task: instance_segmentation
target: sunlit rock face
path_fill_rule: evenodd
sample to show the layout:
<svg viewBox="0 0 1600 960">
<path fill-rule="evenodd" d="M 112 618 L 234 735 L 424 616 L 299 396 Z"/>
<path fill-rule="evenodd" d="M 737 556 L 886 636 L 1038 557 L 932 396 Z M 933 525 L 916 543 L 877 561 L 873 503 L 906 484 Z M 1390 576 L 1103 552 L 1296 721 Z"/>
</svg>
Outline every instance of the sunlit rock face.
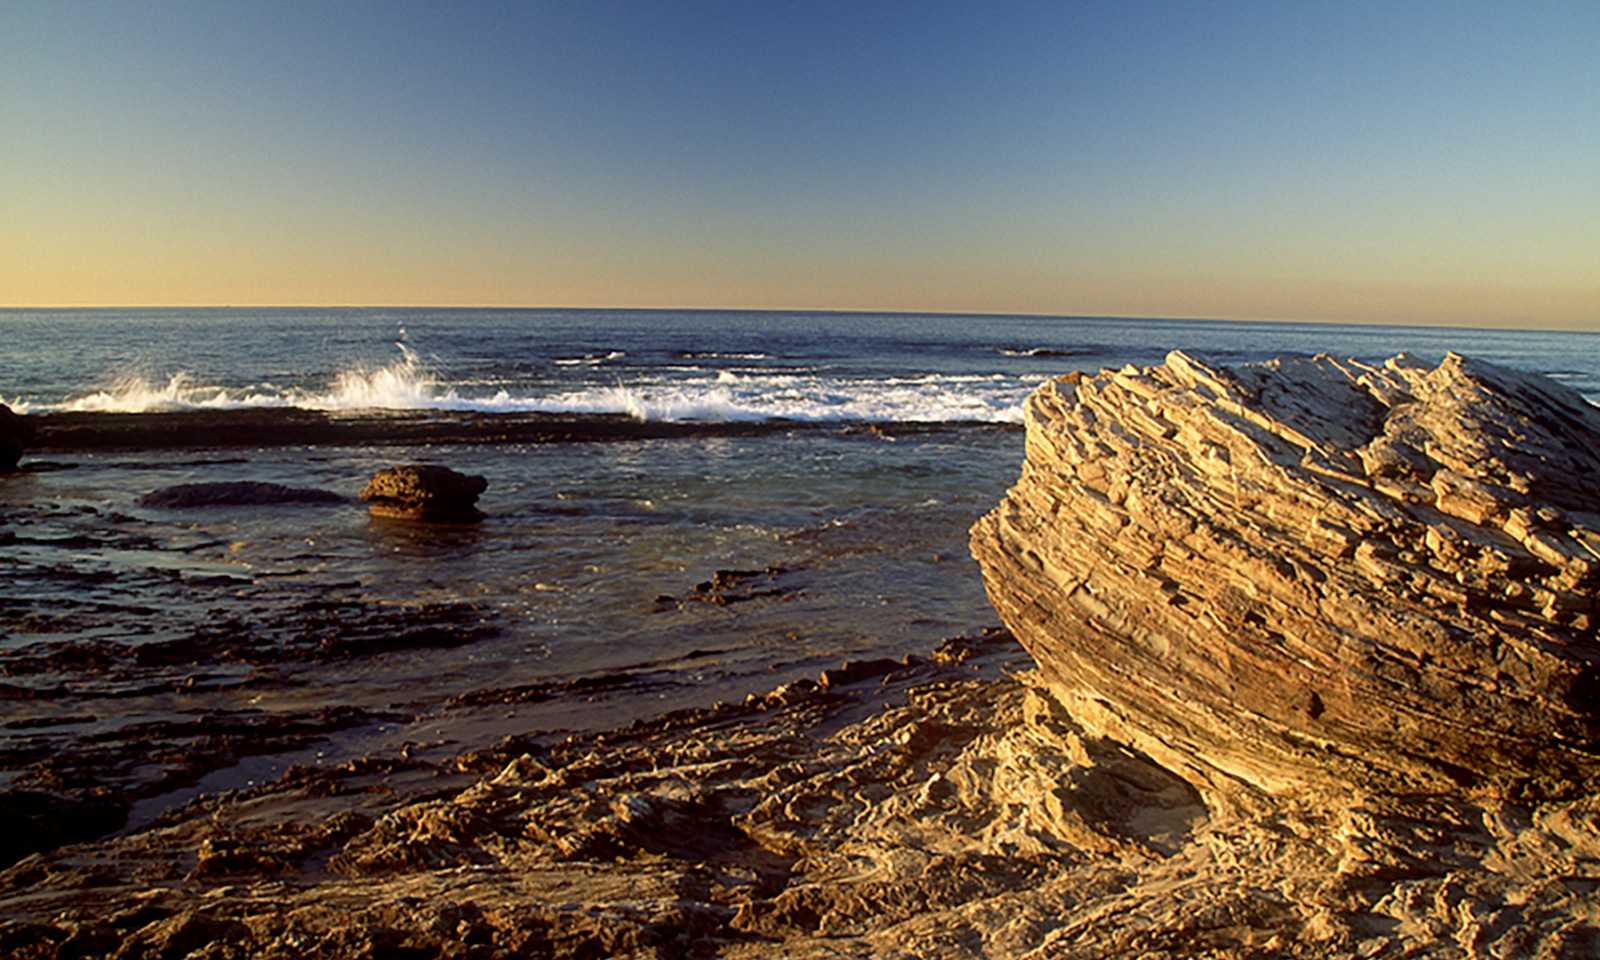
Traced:
<svg viewBox="0 0 1600 960">
<path fill-rule="evenodd" d="M 1547 797 L 1578 796 L 1600 771 L 1600 645 L 1596 641 L 1600 547 L 1600 411 L 1554 381 L 1450 354 L 1435 368 L 1402 354 L 1378 368 L 1325 356 L 1230 368 L 1175 351 L 1159 366 L 1066 377 L 1043 385 L 1028 401 L 1026 458 L 1020 480 L 998 507 L 973 527 L 972 546 L 993 605 L 1035 659 L 1055 698 L 1095 732 L 1134 746 L 1204 789 L 1280 795 L 1387 793 Z"/>
</svg>

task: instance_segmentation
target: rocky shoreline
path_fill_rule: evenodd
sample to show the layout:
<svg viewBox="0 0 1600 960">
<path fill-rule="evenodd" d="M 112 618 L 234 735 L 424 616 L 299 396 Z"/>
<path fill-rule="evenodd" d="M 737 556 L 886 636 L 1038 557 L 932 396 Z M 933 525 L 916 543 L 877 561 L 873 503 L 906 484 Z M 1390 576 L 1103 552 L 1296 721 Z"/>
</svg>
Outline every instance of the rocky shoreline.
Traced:
<svg viewBox="0 0 1600 960">
<path fill-rule="evenodd" d="M 533 725 L 486 750 L 402 749 L 291 769 L 271 782 L 206 794 L 120 835 L 76 843 L 65 833 L 0 872 L 0 951 L 19 958 L 114 957 L 936 957 L 940 958 L 1589 957 L 1600 955 L 1600 513 L 1600 411 L 1552 382 L 1451 355 L 1434 368 L 1401 355 L 1380 368 L 1330 357 L 1231 367 L 1176 352 L 1162 365 L 1062 378 L 1039 389 L 1027 405 L 1027 456 L 1018 485 L 972 531 L 972 550 L 1006 629 L 949 641 L 926 657 L 856 661 L 732 704 L 673 711 L 601 733 Z M 720 573 L 685 601 L 734 602 L 783 572 Z M 375 619 L 367 650 L 342 627 L 327 635 L 354 648 L 274 642 L 306 656 L 363 656 L 394 640 Z M 517 687 L 459 698 L 464 709 L 550 700 L 552 690 Z M 432 642 L 458 635 L 448 625 L 396 635 Z M 204 763 L 207 740 L 173 747 Z M 204 650 L 172 649 L 186 669 Z M 127 766 L 129 789 L 149 768 Z"/>
<path fill-rule="evenodd" d="M 1593 956 L 1600 871 L 1600 800 L 1518 803 L 1386 797 L 1334 808 L 1290 805 L 1246 817 L 1211 808 L 1195 788 L 1144 756 L 1089 732 L 1061 709 L 1005 633 L 948 643 L 926 661 L 862 663 L 737 704 L 682 711 L 600 734 L 517 738 L 445 761 L 377 755 L 329 769 L 297 768 L 265 786 L 199 798 L 131 835 L 31 855 L 0 874 L 0 951 L 18 957 L 534 957 L 538 956 L 763 957 L 1148 957 Z"/>
</svg>

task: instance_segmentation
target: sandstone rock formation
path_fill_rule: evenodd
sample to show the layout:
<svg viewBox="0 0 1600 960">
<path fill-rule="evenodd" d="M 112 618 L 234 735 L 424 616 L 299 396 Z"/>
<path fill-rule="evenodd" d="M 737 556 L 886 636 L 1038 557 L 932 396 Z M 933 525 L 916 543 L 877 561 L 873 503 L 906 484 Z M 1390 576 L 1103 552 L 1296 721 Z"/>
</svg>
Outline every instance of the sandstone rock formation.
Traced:
<svg viewBox="0 0 1600 960">
<path fill-rule="evenodd" d="M 1065 377 L 1040 387 L 1026 406 L 1027 452 L 1021 478 L 998 508 L 974 525 L 972 546 L 997 611 L 1038 663 L 1054 697 L 1098 734 L 1132 746 L 1204 789 L 1209 799 L 1377 794 L 1488 797 L 1575 797 L 1591 790 L 1600 769 L 1600 608 L 1600 412 L 1575 392 L 1540 377 L 1450 355 L 1435 368 L 1402 354 L 1378 368 L 1326 356 L 1229 368 L 1175 351 L 1163 365 Z"/>
<path fill-rule="evenodd" d="M 0 404 L 0 472 L 9 472 L 16 468 L 24 451 L 35 438 L 34 427 L 22 416 L 17 414 L 4 404 Z"/>
<path fill-rule="evenodd" d="M 482 476 L 464 475 L 443 466 L 414 464 L 389 468 L 378 472 L 360 493 L 361 500 L 369 501 L 369 514 L 382 517 L 439 522 L 472 522 L 483 519 L 484 514 L 476 508 L 477 497 L 489 486 Z"/>
</svg>

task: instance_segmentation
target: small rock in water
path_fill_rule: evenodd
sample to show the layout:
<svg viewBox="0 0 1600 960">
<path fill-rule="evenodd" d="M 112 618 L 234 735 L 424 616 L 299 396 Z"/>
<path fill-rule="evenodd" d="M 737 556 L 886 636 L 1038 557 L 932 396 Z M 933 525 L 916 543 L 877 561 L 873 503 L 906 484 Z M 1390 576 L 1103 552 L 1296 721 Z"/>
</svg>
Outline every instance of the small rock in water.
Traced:
<svg viewBox="0 0 1600 960">
<path fill-rule="evenodd" d="M 489 485 L 483 476 L 468 476 L 443 466 L 412 464 L 380 470 L 360 493 L 361 500 L 368 501 L 370 515 L 396 519 L 462 523 L 477 522 L 485 516 L 476 506 L 477 498 Z"/>
<path fill-rule="evenodd" d="M 868 660 L 849 661 L 836 668 L 822 671 L 820 679 L 824 688 L 836 688 L 884 676 L 902 667 L 902 662 L 886 658 L 877 658 Z"/>
<path fill-rule="evenodd" d="M 764 598 L 792 599 L 799 592 L 786 587 L 772 586 L 762 589 L 755 584 L 764 578 L 768 584 L 787 572 L 783 567 L 769 566 L 761 570 L 738 570 L 720 569 L 715 571 L 712 579 L 695 584 L 691 593 L 681 601 L 677 597 L 667 594 L 658 595 L 655 599 L 659 611 L 671 608 L 682 609 L 690 602 L 699 602 L 722 606 Z"/>
</svg>

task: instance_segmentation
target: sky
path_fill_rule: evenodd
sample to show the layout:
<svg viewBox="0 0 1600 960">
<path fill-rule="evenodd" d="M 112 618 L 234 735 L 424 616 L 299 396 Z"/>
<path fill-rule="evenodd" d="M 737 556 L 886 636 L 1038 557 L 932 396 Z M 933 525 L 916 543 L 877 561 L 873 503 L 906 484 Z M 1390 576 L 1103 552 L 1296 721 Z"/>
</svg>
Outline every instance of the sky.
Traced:
<svg viewBox="0 0 1600 960">
<path fill-rule="evenodd" d="M 560 306 L 918 311 L 1388 322 L 1600 330 L 1600 2 L 1051 2 L 542 2 L 10 0 L 0 6 L 0 306 L 189 305 Z"/>
</svg>

